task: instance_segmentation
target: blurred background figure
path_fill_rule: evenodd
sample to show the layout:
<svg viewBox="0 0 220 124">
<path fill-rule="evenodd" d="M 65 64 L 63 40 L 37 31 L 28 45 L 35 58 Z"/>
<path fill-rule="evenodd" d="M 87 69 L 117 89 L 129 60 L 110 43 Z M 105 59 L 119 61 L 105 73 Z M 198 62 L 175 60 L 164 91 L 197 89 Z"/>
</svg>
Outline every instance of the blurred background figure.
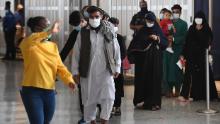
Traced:
<svg viewBox="0 0 220 124">
<path fill-rule="evenodd" d="M 131 21 L 130 24 L 130 29 L 134 31 L 134 35 L 135 35 L 137 31 L 141 29 L 145 24 L 145 15 L 149 12 L 148 10 L 147 1 L 145 0 L 140 0 L 139 4 L 140 10 L 140 11 L 133 16 Z"/>
<path fill-rule="evenodd" d="M 3 60 L 12 60 L 16 59 L 16 54 L 15 41 L 16 25 L 16 20 L 14 15 L 11 11 L 11 3 L 12 2 L 8 1 L 6 2 L 5 3 L 5 8 L 6 12 L 5 13 L 5 17 L 3 19 L 3 29 L 4 35 L 6 46 L 6 52 L 4 57 Z"/>
<path fill-rule="evenodd" d="M 16 25 L 16 35 L 15 39 L 16 39 L 15 45 L 16 47 L 16 57 L 18 58 L 22 58 L 21 52 L 19 48 L 19 45 L 25 36 L 25 30 L 24 28 L 25 24 L 24 9 L 23 5 L 22 4 L 18 4 L 14 15 L 15 15 Z"/>
</svg>

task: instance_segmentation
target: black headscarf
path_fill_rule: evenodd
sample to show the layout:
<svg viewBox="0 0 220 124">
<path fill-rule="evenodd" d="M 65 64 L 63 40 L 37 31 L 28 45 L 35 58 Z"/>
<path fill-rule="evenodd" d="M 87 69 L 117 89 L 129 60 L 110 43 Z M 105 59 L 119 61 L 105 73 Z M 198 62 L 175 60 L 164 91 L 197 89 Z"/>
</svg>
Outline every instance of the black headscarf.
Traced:
<svg viewBox="0 0 220 124">
<path fill-rule="evenodd" d="M 213 40 L 213 34 L 211 28 L 210 28 L 205 15 L 204 12 L 200 11 L 196 13 L 195 16 L 193 24 L 191 25 L 188 31 L 186 38 L 186 42 L 184 47 L 183 52 L 182 54 L 187 57 L 192 56 L 193 56 L 192 53 L 199 53 L 204 54 L 206 48 L 208 48 L 211 44 Z M 203 26 L 201 30 L 197 30 L 196 27 L 197 23 L 196 25 L 195 20 L 197 18 L 202 18 L 203 22 L 202 23 Z"/>
<path fill-rule="evenodd" d="M 156 17 L 154 13 L 150 11 L 145 15 L 145 19 L 155 22 L 156 22 Z"/>
<path fill-rule="evenodd" d="M 200 11 L 196 13 L 194 18 L 193 25 L 195 28 L 196 26 L 195 19 L 198 18 L 202 18 L 203 22 L 202 20 L 202 25 L 205 26 L 209 25 L 208 24 L 206 17 L 203 11 Z"/>
<path fill-rule="evenodd" d="M 202 20 L 202 24 L 203 26 L 202 31 L 204 34 L 205 35 L 209 35 L 210 37 L 210 42 L 213 40 L 213 35 L 211 29 L 207 20 L 204 12 L 202 11 L 198 11 L 195 16 L 194 19 L 193 25 L 192 25 L 195 30 L 196 30 L 196 26 L 195 19 L 198 18 L 202 18 L 203 22 Z M 212 43 L 208 43 L 210 44 Z"/>
</svg>

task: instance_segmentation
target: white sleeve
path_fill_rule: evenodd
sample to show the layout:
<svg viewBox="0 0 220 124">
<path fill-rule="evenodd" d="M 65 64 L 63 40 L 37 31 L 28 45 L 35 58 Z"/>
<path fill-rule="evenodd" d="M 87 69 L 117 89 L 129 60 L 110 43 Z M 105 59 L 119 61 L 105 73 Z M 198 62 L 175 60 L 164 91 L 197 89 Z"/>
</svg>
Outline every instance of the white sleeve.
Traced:
<svg viewBox="0 0 220 124">
<path fill-rule="evenodd" d="M 79 32 L 77 36 L 77 38 L 73 48 L 73 52 L 72 63 L 72 71 L 73 75 L 78 75 L 79 73 L 79 65 L 80 55 L 81 41 L 81 32 Z"/>
<path fill-rule="evenodd" d="M 116 64 L 116 72 L 120 73 L 121 71 L 121 57 L 120 48 L 117 38 L 115 38 L 114 41 L 115 53 L 114 57 Z"/>
</svg>

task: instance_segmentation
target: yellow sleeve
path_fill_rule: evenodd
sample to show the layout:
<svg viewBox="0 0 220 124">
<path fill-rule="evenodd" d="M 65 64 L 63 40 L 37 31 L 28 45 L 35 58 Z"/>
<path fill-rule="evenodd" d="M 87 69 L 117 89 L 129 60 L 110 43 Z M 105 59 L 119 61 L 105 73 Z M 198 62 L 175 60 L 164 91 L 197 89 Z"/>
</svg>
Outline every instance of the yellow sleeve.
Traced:
<svg viewBox="0 0 220 124">
<path fill-rule="evenodd" d="M 56 45 L 56 50 L 58 61 L 57 74 L 66 85 L 68 85 L 70 83 L 74 83 L 75 84 L 74 80 L 73 79 L 72 74 L 71 74 L 63 63 L 60 57 L 57 46 Z"/>
</svg>

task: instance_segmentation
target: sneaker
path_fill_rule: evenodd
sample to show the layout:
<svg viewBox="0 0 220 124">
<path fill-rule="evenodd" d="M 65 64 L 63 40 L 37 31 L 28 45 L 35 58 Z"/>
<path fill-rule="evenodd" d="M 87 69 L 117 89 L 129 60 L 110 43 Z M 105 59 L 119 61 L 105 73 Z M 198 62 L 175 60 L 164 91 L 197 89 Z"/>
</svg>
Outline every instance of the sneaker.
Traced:
<svg viewBox="0 0 220 124">
<path fill-rule="evenodd" d="M 169 47 L 165 50 L 168 51 L 170 53 L 174 53 L 173 49 L 170 47 Z"/>
<path fill-rule="evenodd" d="M 77 124 L 86 124 L 86 120 L 85 122 L 83 118 L 77 122 L 79 123 Z"/>
<path fill-rule="evenodd" d="M 114 115 L 117 116 L 121 116 L 121 111 L 120 107 L 116 107 L 118 108 L 115 108 L 115 112 Z"/>
</svg>

